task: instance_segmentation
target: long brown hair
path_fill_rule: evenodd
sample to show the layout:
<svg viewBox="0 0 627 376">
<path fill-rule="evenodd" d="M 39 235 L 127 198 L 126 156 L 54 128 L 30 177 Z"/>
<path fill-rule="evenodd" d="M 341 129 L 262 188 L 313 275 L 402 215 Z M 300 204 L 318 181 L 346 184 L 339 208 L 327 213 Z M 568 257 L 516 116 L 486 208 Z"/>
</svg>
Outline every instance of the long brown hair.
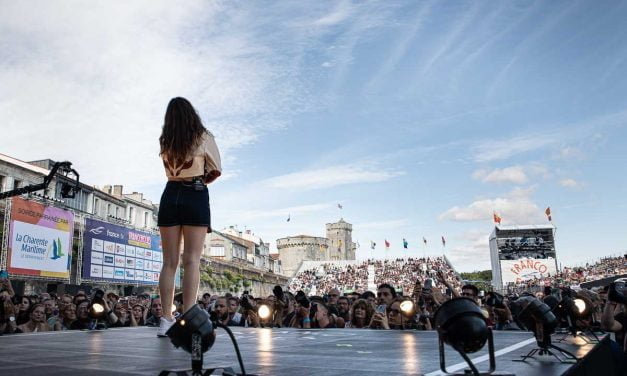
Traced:
<svg viewBox="0 0 627 376">
<path fill-rule="evenodd" d="M 182 164 L 185 160 L 191 150 L 197 146 L 201 136 L 207 131 L 195 109 L 187 99 L 180 97 L 176 97 L 171 99 L 167 107 L 161 135 L 159 139 L 160 145 L 160 154 L 167 157 L 168 159 L 176 164 Z"/>
</svg>

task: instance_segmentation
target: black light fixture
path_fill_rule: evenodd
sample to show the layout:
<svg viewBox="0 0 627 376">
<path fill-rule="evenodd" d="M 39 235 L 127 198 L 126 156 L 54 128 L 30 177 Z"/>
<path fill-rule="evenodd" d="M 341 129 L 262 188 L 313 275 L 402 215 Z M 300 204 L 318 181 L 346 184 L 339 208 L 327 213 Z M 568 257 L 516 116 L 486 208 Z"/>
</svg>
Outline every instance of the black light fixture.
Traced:
<svg viewBox="0 0 627 376">
<path fill-rule="evenodd" d="M 562 299 L 553 310 L 559 321 L 563 323 L 566 330 L 566 335 L 557 342 L 565 341 L 570 335 L 581 338 L 588 344 L 599 342 L 599 338 L 592 330 L 590 321 L 593 306 L 591 301 L 581 296 L 575 296 L 573 299 L 573 292 L 569 289 L 562 290 Z M 587 336 L 589 333 L 594 339 Z"/>
<path fill-rule="evenodd" d="M 577 360 L 576 356 L 569 352 L 552 344 L 551 339 L 551 335 L 555 330 L 558 325 L 558 320 L 549 306 L 533 296 L 524 296 L 514 300 L 511 304 L 511 309 L 514 319 L 520 328 L 534 333 L 538 347 L 532 350 L 527 354 L 522 356 L 522 358 L 515 361 L 525 361 L 529 358 L 535 357 L 534 354 L 552 356 L 562 363 L 569 363 Z M 565 358 L 561 358 L 554 352 L 550 349 L 558 350 Z"/>
<path fill-rule="evenodd" d="M 441 305 L 435 313 L 434 319 L 439 342 L 440 367 L 443 372 L 449 374 L 446 367 L 444 344 L 445 343 L 454 348 L 462 357 L 471 369 L 457 375 L 472 375 L 476 376 L 492 374 L 496 368 L 492 330 L 488 328 L 486 320 L 481 310 L 473 300 L 464 297 L 460 297 L 448 301 Z M 489 371 L 480 373 L 467 355 L 478 351 L 484 347 L 486 341 L 488 342 L 489 354 Z"/>
<path fill-rule="evenodd" d="M 233 334 L 229 328 L 218 321 L 212 321 L 209 314 L 197 304 L 195 304 L 183 314 L 180 318 L 166 333 L 175 347 L 183 349 L 191 354 L 191 358 L 192 368 L 185 370 L 164 370 L 158 375 L 163 376 L 173 373 L 177 375 L 187 375 L 190 370 L 192 375 L 211 375 L 215 370 L 222 369 L 224 375 L 247 375 L 243 363 L 238 346 Z M 203 370 L 203 354 L 211 348 L 215 341 L 216 335 L 215 329 L 218 327 L 223 328 L 229 335 L 235 348 L 239 364 L 241 370 L 241 374 L 235 373 L 232 368 L 215 368 Z"/>
<path fill-rule="evenodd" d="M 94 319 L 95 323 L 94 328 L 97 329 L 105 329 L 108 327 L 103 323 L 99 323 L 100 320 L 104 320 L 107 316 L 107 312 L 105 312 L 104 291 L 99 289 L 97 289 L 94 294 L 88 307 L 88 314 L 89 318 Z"/>
</svg>

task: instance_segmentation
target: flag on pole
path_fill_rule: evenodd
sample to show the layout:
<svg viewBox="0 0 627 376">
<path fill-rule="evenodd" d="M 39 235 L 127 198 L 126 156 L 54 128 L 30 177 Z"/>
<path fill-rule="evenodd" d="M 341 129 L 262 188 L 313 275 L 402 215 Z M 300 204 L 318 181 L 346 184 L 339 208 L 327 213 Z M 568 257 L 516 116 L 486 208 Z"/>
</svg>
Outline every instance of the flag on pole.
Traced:
<svg viewBox="0 0 627 376">
<path fill-rule="evenodd" d="M 446 241 L 444 237 L 445 236 L 441 236 L 442 244 L 444 248 L 446 244 Z"/>
<path fill-rule="evenodd" d="M 288 214 L 287 222 L 290 222 L 291 218 L 290 214 Z"/>
<path fill-rule="evenodd" d="M 373 251 L 376 247 L 376 243 L 373 241 L 371 241 L 371 248 Z"/>
<path fill-rule="evenodd" d="M 426 246 L 427 244 L 427 240 L 423 235 L 423 242 Z"/>
<path fill-rule="evenodd" d="M 501 223 L 502 218 L 495 212 L 493 212 L 493 217 L 494 223 L 502 224 Z"/>
<path fill-rule="evenodd" d="M 384 242 L 385 240 L 385 247 L 388 248 L 390 247 L 390 243 L 385 239 Z"/>
<path fill-rule="evenodd" d="M 547 216 L 549 222 L 552 222 L 551 210 L 550 207 L 547 207 L 545 211 L 545 213 Z"/>
<path fill-rule="evenodd" d="M 343 207 L 339 202 L 337 205 L 339 209 L 343 209 Z"/>
<path fill-rule="evenodd" d="M 403 246 L 406 250 L 408 247 L 408 243 L 406 239 L 404 237 L 403 240 Z"/>
</svg>

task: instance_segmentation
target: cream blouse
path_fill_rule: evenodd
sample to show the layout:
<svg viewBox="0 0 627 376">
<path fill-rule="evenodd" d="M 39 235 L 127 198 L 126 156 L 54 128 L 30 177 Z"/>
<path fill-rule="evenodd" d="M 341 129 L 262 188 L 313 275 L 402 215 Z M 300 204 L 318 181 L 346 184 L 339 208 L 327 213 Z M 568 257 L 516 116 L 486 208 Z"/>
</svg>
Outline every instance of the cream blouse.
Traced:
<svg viewBox="0 0 627 376">
<path fill-rule="evenodd" d="M 193 177 L 202 176 L 206 184 L 209 183 L 221 175 L 221 158 L 213 135 L 207 131 L 207 133 L 203 134 L 202 138 L 195 150 L 189 154 L 184 163 L 177 165 L 174 161 L 170 162 L 165 155 L 161 155 L 168 180 L 172 181 L 189 180 Z"/>
</svg>

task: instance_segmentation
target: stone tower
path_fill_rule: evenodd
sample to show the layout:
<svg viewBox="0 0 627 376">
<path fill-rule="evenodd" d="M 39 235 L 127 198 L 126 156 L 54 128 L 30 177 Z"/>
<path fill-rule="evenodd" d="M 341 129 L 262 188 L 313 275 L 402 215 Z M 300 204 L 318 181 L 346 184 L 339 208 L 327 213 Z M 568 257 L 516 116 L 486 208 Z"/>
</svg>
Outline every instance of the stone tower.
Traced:
<svg viewBox="0 0 627 376">
<path fill-rule="evenodd" d="M 352 240 L 352 225 L 346 222 L 341 218 L 337 223 L 332 223 L 326 224 L 326 236 L 329 241 L 329 247 L 328 251 L 330 260 L 355 260 L 355 251 L 356 247 Z"/>
</svg>

